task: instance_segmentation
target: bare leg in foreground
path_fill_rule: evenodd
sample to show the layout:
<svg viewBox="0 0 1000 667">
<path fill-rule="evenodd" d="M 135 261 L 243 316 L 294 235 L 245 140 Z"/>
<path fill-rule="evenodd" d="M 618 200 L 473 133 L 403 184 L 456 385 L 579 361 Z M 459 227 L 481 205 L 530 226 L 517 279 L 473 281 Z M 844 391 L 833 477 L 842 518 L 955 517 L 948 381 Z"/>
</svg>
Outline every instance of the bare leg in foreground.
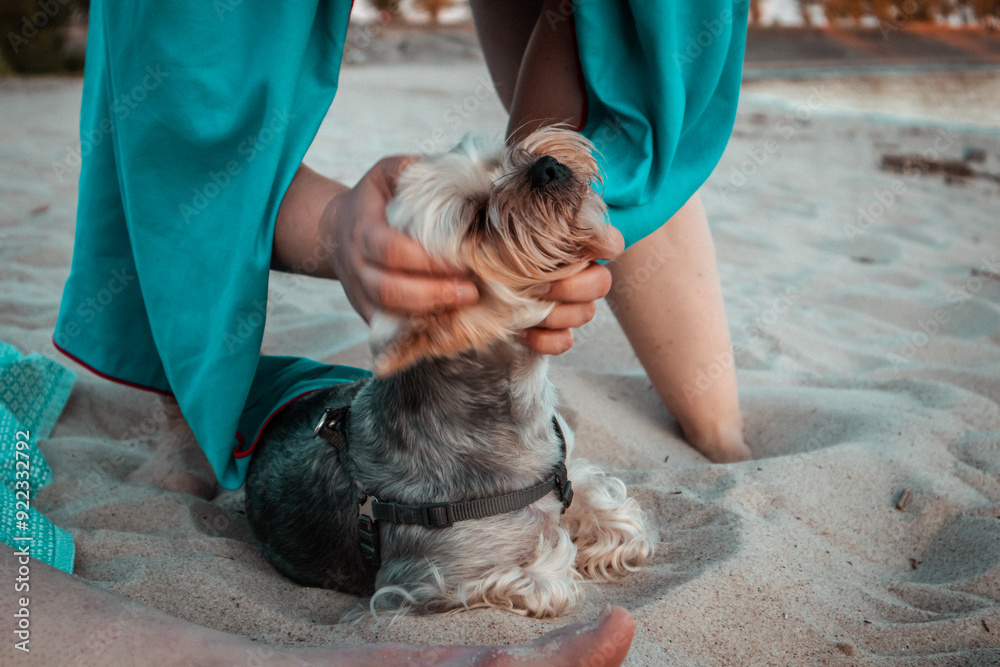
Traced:
<svg viewBox="0 0 1000 667">
<path fill-rule="evenodd" d="M 715 463 L 746 460 L 753 456 L 743 439 L 732 350 L 712 239 L 698 194 L 655 232 L 632 246 L 609 265 L 614 281 L 608 300 L 662 402 L 679 422 L 688 442 Z M 579 128 L 585 97 L 580 85 L 573 22 L 559 0 L 527 0 L 503 5 L 473 0 L 475 19 L 488 64 L 501 100 L 511 114 L 507 133 L 519 137 L 541 126 L 560 123 Z M 529 36 L 522 23 L 529 20 L 535 24 Z M 520 21 L 522 27 L 516 31 L 511 24 Z M 516 83 L 509 80 L 517 72 Z"/>
<path fill-rule="evenodd" d="M 424 646 L 392 644 L 320 649 L 294 649 L 274 648 L 186 622 L 87 584 L 82 580 L 33 559 L 28 562 L 30 591 L 0 596 L 0 616 L 16 626 L 19 596 L 29 597 L 29 654 L 14 647 L 16 640 L 12 633 L 0 651 L 0 663 L 7 665 L 26 664 L 57 667 L 81 665 L 127 665 L 159 667 L 265 664 L 270 665 L 453 665 L 540 665 L 551 666 L 584 664 L 595 667 L 620 665 L 628 652 L 634 631 L 634 621 L 627 611 L 618 607 L 608 608 L 595 622 L 571 624 L 548 633 L 530 644 L 510 646 Z M 6 581 L 14 581 L 21 563 L 11 547 L 0 543 L 0 570 Z"/>
</svg>

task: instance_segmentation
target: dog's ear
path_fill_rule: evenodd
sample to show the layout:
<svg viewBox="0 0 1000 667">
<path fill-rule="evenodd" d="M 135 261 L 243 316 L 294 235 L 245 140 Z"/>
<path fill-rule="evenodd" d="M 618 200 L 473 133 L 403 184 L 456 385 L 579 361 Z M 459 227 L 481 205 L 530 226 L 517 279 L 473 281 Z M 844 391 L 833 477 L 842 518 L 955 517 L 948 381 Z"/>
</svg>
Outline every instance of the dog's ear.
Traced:
<svg viewBox="0 0 1000 667">
<path fill-rule="evenodd" d="M 585 203 L 575 223 L 577 233 L 581 239 L 580 256 L 589 261 L 600 259 L 612 259 L 622 253 L 624 249 L 624 241 L 620 232 L 605 220 L 605 209 L 602 202 L 595 197 L 596 201 L 592 200 Z"/>
<path fill-rule="evenodd" d="M 607 260 L 615 258 L 624 251 L 624 241 L 620 232 L 611 225 L 603 222 L 593 228 L 585 238 L 581 255 L 588 260 Z"/>
</svg>

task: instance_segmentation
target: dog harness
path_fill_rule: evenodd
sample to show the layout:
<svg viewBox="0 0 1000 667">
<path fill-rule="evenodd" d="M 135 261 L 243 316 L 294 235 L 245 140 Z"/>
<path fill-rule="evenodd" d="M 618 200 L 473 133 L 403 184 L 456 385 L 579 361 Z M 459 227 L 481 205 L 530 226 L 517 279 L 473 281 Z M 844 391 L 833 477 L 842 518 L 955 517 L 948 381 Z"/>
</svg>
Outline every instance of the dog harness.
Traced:
<svg viewBox="0 0 1000 667">
<path fill-rule="evenodd" d="M 360 548 L 366 564 L 376 569 L 381 565 L 379 534 L 379 521 L 401 524 L 421 525 L 427 528 L 447 528 L 457 521 L 488 517 L 521 509 L 556 491 L 565 511 L 571 504 L 573 492 L 566 465 L 566 440 L 555 416 L 552 421 L 560 446 L 561 458 L 548 478 L 538 484 L 505 494 L 470 501 L 412 504 L 377 499 L 375 492 L 362 486 L 355 481 L 348 468 L 349 448 L 347 433 L 350 406 L 326 409 L 314 432 L 314 437 L 321 437 L 334 447 L 345 472 L 358 492 L 359 517 L 357 522 Z"/>
</svg>

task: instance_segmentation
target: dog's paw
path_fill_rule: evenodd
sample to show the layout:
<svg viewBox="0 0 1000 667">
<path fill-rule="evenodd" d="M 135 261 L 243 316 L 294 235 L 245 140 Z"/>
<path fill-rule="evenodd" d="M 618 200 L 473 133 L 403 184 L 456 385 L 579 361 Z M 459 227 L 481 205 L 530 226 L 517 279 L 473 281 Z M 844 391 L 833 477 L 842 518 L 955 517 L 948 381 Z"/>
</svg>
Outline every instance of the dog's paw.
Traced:
<svg viewBox="0 0 1000 667">
<path fill-rule="evenodd" d="M 576 570 L 586 579 L 613 580 L 635 570 L 652 557 L 655 549 L 654 533 L 644 513 L 634 499 L 628 497 L 624 483 L 619 479 L 606 475 L 601 469 L 582 460 L 574 460 L 571 465 L 569 474 L 574 488 L 574 500 L 562 521 L 570 533 L 577 548 Z"/>
</svg>

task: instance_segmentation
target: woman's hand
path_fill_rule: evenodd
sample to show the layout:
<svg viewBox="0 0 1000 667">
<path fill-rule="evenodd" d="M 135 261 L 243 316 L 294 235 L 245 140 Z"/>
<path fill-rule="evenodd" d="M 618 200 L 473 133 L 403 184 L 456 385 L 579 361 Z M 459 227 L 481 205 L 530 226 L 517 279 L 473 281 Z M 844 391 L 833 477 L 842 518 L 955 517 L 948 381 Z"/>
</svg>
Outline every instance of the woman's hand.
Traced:
<svg viewBox="0 0 1000 667">
<path fill-rule="evenodd" d="M 535 327 L 523 331 L 520 338 L 524 345 L 537 352 L 549 355 L 559 355 L 571 349 L 574 341 L 572 329 L 580 327 L 592 320 L 596 311 L 596 301 L 607 295 L 611 287 L 611 273 L 605 266 L 595 262 L 579 273 L 559 281 L 553 283 L 550 292 L 543 297 L 558 303 L 545 320 Z M 603 257 L 609 260 L 614 257 Z"/>
<path fill-rule="evenodd" d="M 403 315 L 425 313 L 473 305 L 479 296 L 475 286 L 462 270 L 433 257 L 415 240 L 389 227 L 385 210 L 394 193 L 396 182 L 403 169 L 418 158 L 412 156 L 394 156 L 379 160 L 353 188 L 347 188 L 303 167 L 290 188 L 283 203 L 275 238 L 277 265 L 303 268 L 312 275 L 339 279 L 352 306 L 368 322 L 378 309 Z M 536 352 L 552 355 L 565 353 L 573 344 L 573 329 L 591 321 L 596 309 L 595 302 L 610 291 L 611 273 L 602 265 L 595 263 L 576 275 L 554 282 L 544 298 L 558 302 L 549 316 L 537 326 L 522 332 L 521 342 Z M 323 260 L 317 270 L 310 270 L 316 263 L 317 251 Z M 317 219 L 312 211 L 320 211 L 318 223 L 309 224 L 307 218 Z M 316 201 L 327 201 L 324 208 Z"/>
<path fill-rule="evenodd" d="M 342 283 L 351 304 L 367 322 L 377 310 L 406 314 L 425 313 L 470 305 L 478 301 L 478 293 L 474 284 L 456 267 L 449 266 L 429 255 L 417 241 L 389 227 L 385 209 L 393 195 L 397 179 L 404 168 L 417 158 L 410 156 L 395 156 L 382 159 L 364 175 L 358 184 L 334 197 L 324 211 L 319 226 L 320 242 L 331 249 L 330 262 L 333 272 Z"/>
</svg>

